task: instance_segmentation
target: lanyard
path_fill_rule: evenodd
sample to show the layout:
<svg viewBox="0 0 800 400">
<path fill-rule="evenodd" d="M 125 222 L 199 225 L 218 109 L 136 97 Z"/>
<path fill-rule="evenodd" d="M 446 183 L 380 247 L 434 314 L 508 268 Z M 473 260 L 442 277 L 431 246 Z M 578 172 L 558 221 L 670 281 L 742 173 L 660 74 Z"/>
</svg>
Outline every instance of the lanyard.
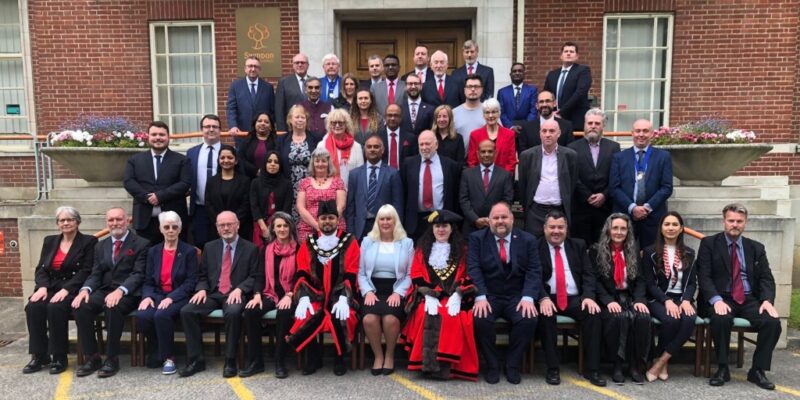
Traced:
<svg viewBox="0 0 800 400">
<path fill-rule="evenodd" d="M 652 153 L 652 146 L 649 146 L 647 150 L 644 155 L 644 159 L 642 164 L 642 168 L 640 171 L 639 166 L 640 164 L 638 160 L 634 163 L 635 170 L 637 178 L 641 173 L 642 177 L 647 169 L 647 166 L 649 162 L 649 159 Z M 635 154 L 639 152 L 637 150 Z"/>
</svg>

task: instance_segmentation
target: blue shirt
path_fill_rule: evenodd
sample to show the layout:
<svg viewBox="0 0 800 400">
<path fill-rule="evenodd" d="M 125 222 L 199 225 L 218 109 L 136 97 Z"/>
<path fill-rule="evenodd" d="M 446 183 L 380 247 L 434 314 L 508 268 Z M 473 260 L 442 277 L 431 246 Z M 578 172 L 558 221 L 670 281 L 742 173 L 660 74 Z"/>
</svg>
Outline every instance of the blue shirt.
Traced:
<svg viewBox="0 0 800 400">
<path fill-rule="evenodd" d="M 743 248 L 743 241 L 741 236 L 739 236 L 736 241 L 737 249 L 737 255 L 739 260 L 740 266 L 740 275 L 742 282 L 745 294 L 751 294 L 751 288 L 748 277 L 747 272 L 747 268 Z M 729 253 L 730 253 L 732 244 L 735 243 L 726 235 L 724 235 L 726 241 L 726 245 Z M 709 301 L 713 306 L 717 301 L 722 300 L 721 296 L 713 296 Z M 728 286 L 727 291 L 730 293 L 731 288 L 732 287 Z"/>
</svg>

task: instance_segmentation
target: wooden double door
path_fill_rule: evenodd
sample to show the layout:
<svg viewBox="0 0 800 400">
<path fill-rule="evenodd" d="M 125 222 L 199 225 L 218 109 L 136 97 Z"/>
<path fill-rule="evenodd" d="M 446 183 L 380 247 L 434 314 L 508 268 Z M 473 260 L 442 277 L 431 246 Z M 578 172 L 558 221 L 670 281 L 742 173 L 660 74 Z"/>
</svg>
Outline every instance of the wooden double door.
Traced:
<svg viewBox="0 0 800 400">
<path fill-rule="evenodd" d="M 424 45 L 429 48 L 429 56 L 439 49 L 448 55 L 450 72 L 464 64 L 461 48 L 464 42 L 471 37 L 471 21 L 388 21 L 384 22 L 372 21 L 342 21 L 342 73 L 351 72 L 360 79 L 369 79 L 368 58 L 375 53 L 382 57 L 389 54 L 396 54 L 400 59 L 400 75 L 404 74 L 414 68 L 414 51 L 417 46 Z"/>
</svg>

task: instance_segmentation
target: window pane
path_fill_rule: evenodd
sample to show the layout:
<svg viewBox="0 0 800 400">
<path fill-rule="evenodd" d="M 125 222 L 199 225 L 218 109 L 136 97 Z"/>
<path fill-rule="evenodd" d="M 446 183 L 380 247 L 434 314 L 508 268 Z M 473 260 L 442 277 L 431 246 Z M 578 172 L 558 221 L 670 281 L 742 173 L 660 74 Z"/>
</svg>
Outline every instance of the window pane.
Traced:
<svg viewBox="0 0 800 400">
<path fill-rule="evenodd" d="M 664 109 L 666 104 L 665 99 L 665 90 L 666 84 L 663 80 L 659 82 L 655 82 L 654 86 L 653 101 L 653 105 L 654 109 L 660 110 Z"/>
<path fill-rule="evenodd" d="M 619 82 L 619 97 L 618 104 L 621 106 L 625 106 L 627 110 L 642 109 L 649 109 L 651 96 L 651 85 L 650 81 L 639 81 L 635 82 Z"/>
<path fill-rule="evenodd" d="M 606 46 L 609 48 L 613 48 L 617 47 L 618 26 L 619 20 L 617 19 L 607 19 L 606 38 Z"/>
<path fill-rule="evenodd" d="M 668 44 L 668 18 L 658 18 L 657 33 L 657 41 L 656 46 L 666 47 Z"/>
<path fill-rule="evenodd" d="M 158 111 L 161 113 L 168 113 L 170 110 L 169 103 L 168 90 L 168 86 L 163 86 L 158 88 Z"/>
<path fill-rule="evenodd" d="M 203 114 L 216 114 L 214 98 L 214 86 L 208 85 L 203 88 L 204 96 L 204 109 Z"/>
<path fill-rule="evenodd" d="M 616 84 L 612 82 L 607 82 L 603 90 L 604 102 L 604 106 L 606 110 L 611 110 L 615 109 L 616 103 L 616 97 L 615 90 Z"/>
<path fill-rule="evenodd" d="M 20 26 L 18 25 L 0 25 L 0 53 L 13 54 L 21 53 Z"/>
<path fill-rule="evenodd" d="M 20 24 L 19 15 L 18 0 L 0 0 L 0 24 Z"/>
<path fill-rule="evenodd" d="M 654 21 L 651 19 L 621 19 L 621 47 L 651 47 L 653 44 L 653 25 Z"/>
<path fill-rule="evenodd" d="M 164 54 L 167 52 L 166 45 L 166 38 L 165 29 L 163 26 L 155 27 L 155 31 L 156 53 L 159 54 Z"/>
<path fill-rule="evenodd" d="M 661 78 L 666 77 L 667 55 L 667 50 L 655 50 L 655 60 L 656 64 L 654 73 L 656 78 Z"/>
<path fill-rule="evenodd" d="M 198 114 L 202 112 L 200 93 L 200 89 L 196 87 L 172 87 L 171 90 L 173 106 L 172 111 L 173 114 Z"/>
<path fill-rule="evenodd" d="M 213 56 L 209 55 L 207 56 L 202 56 L 202 74 L 203 76 L 202 83 L 214 83 L 213 66 Z"/>
<path fill-rule="evenodd" d="M 606 53 L 606 57 L 605 78 L 608 79 L 616 79 L 617 54 L 617 50 L 608 50 Z"/>
<path fill-rule="evenodd" d="M 167 73 L 167 62 L 166 56 L 156 56 L 156 84 L 164 84 L 168 83 L 167 78 L 168 74 Z"/>
<path fill-rule="evenodd" d="M 0 60 L 0 88 L 19 88 L 23 86 L 22 60 L 18 58 L 19 59 L 12 59 Z"/>
<path fill-rule="evenodd" d="M 642 111 L 640 112 L 626 112 L 624 113 L 620 112 L 617 121 L 617 125 L 615 131 L 630 131 L 632 128 L 634 122 L 639 119 L 646 119 L 650 120 L 650 113 L 646 111 Z"/>
<path fill-rule="evenodd" d="M 173 127 L 172 132 L 179 133 L 184 133 L 195 132 L 199 130 L 198 127 L 199 117 L 191 116 L 173 116 Z"/>
<path fill-rule="evenodd" d="M 211 26 L 206 25 L 201 27 L 202 37 L 202 51 L 208 53 L 213 52 L 211 30 Z"/>
<path fill-rule="evenodd" d="M 619 79 L 652 78 L 652 50 L 620 50 L 620 74 Z"/>
<path fill-rule="evenodd" d="M 193 56 L 170 56 L 169 61 L 170 77 L 169 84 L 175 84 L 200 83 L 199 68 L 199 57 Z"/>
<path fill-rule="evenodd" d="M 177 27 L 169 27 L 169 53 L 194 53 L 199 51 L 199 44 L 198 31 L 197 27 L 191 26 L 181 26 Z"/>
</svg>

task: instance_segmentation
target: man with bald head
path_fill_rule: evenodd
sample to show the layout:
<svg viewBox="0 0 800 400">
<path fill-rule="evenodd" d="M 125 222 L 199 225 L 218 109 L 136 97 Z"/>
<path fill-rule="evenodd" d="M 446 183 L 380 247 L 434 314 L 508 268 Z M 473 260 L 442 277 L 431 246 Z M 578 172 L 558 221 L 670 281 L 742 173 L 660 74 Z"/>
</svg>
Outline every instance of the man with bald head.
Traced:
<svg viewBox="0 0 800 400">
<path fill-rule="evenodd" d="M 406 199 L 403 224 L 410 238 L 417 240 L 421 236 L 426 225 L 425 220 L 432 211 L 446 209 L 460 214 L 458 207 L 458 185 L 461 168 L 458 163 L 448 158 L 437 154 L 438 143 L 434 133 L 430 130 L 425 130 L 418 136 L 418 143 L 419 155 L 408 158 L 401 167 L 401 179 L 406 191 Z"/>
<path fill-rule="evenodd" d="M 384 112 L 385 130 L 378 132 L 384 143 L 385 151 L 383 155 L 383 160 L 390 167 L 398 171 L 406 159 L 417 154 L 417 137 L 411 132 L 402 129 L 402 122 L 403 114 L 400 105 L 396 104 L 392 104 L 387 106 Z"/>
<path fill-rule="evenodd" d="M 287 131 L 286 117 L 289 109 L 293 106 L 300 103 L 306 99 L 305 90 L 305 86 L 309 64 L 308 57 L 302 53 L 298 53 L 293 57 L 292 62 L 293 73 L 284 77 L 279 80 L 276 95 L 275 114 L 276 127 L 272 127 L 278 131 Z"/>
<path fill-rule="evenodd" d="M 473 231 L 485 228 L 489 223 L 489 212 L 492 206 L 501 201 L 511 204 L 513 200 L 513 178 L 509 172 L 502 168 L 498 168 L 495 164 L 496 152 L 496 144 L 492 141 L 487 139 L 479 143 L 478 148 L 479 165 L 465 170 L 462 174 L 459 189 L 459 201 L 464 217 L 463 234 L 467 235 Z"/>
<path fill-rule="evenodd" d="M 435 107 L 444 104 L 450 105 L 452 109 L 458 107 L 463 101 L 463 93 L 459 93 L 460 85 L 447 74 L 448 66 L 448 55 L 439 49 L 431 55 L 430 67 L 433 71 L 433 78 L 424 82 L 422 93 L 423 101 Z"/>
<path fill-rule="evenodd" d="M 517 148 L 519 152 L 541 144 L 540 135 L 541 124 L 545 121 L 553 120 L 558 123 L 561 133 L 558 140 L 559 145 L 566 146 L 573 141 L 573 126 L 570 121 L 558 117 L 555 113 L 555 96 L 551 91 L 543 90 L 538 94 L 535 106 L 538 116 L 532 120 L 526 121 L 520 123 L 520 132 L 517 136 Z"/>
<path fill-rule="evenodd" d="M 524 151 L 520 156 L 520 171 L 522 195 L 521 202 L 525 211 L 525 229 L 538 237 L 542 236 L 545 217 L 551 210 L 558 210 L 564 213 L 569 224 L 571 220 L 571 204 L 578 177 L 575 151 L 558 143 L 561 133 L 559 125 L 556 121 L 551 119 L 542 122 L 540 132 L 541 145 L 536 146 Z"/>
<path fill-rule="evenodd" d="M 613 212 L 624 212 L 632 217 L 634 230 L 641 249 L 654 243 L 660 219 L 667 211 L 667 201 L 673 190 L 672 177 L 672 162 L 669 152 L 652 147 L 650 143 L 654 134 L 651 121 L 644 119 L 639 119 L 633 123 L 632 137 L 634 146 L 615 154 L 611 164 L 610 172 L 609 189 L 613 202 Z"/>
</svg>

